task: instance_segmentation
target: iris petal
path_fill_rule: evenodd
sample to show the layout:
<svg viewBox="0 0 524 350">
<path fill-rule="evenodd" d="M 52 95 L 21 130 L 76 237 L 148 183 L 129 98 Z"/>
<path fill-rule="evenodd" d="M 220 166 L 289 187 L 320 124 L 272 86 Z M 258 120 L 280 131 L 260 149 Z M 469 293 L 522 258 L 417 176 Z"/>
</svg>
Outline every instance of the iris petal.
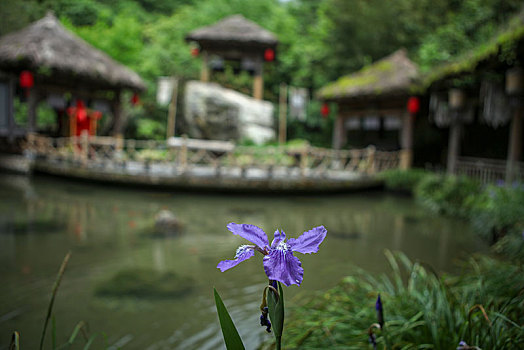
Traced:
<svg viewBox="0 0 524 350">
<path fill-rule="evenodd" d="M 274 234 L 274 238 L 271 244 L 271 248 L 274 249 L 277 247 L 280 242 L 285 240 L 286 236 L 285 232 L 281 231 L 280 231 L 277 229 Z"/>
<path fill-rule="evenodd" d="M 327 230 L 322 226 L 318 226 L 304 233 L 296 239 L 293 238 L 288 240 L 288 244 L 293 251 L 299 252 L 304 254 L 309 253 L 314 253 L 318 252 L 319 247 L 322 242 L 326 236 Z"/>
<path fill-rule="evenodd" d="M 300 260 L 294 256 L 291 250 L 285 243 L 281 242 L 277 248 L 271 250 L 269 254 L 264 257 L 263 261 L 265 272 L 269 279 L 279 281 L 285 285 L 288 286 L 293 284 L 300 285 L 303 279 L 303 269 Z"/>
<path fill-rule="evenodd" d="M 265 232 L 260 228 L 254 225 L 247 224 L 243 224 L 229 223 L 227 226 L 228 230 L 234 234 L 242 237 L 246 239 L 261 248 L 265 248 L 269 245 L 267 236 Z"/>
<path fill-rule="evenodd" d="M 237 265 L 241 262 L 246 260 L 254 256 L 254 253 L 253 246 L 245 245 L 243 245 L 238 248 L 236 252 L 235 259 L 233 260 L 224 260 L 218 263 L 217 268 L 218 268 L 223 272 Z"/>
</svg>

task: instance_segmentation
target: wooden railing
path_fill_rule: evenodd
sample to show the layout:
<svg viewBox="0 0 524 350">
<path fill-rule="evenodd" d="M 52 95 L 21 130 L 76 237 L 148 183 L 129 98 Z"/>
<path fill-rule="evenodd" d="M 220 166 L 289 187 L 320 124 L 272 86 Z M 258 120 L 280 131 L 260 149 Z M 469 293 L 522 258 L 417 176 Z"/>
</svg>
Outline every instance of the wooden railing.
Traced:
<svg viewBox="0 0 524 350">
<path fill-rule="evenodd" d="M 90 137 L 50 138 L 33 134 L 28 136 L 25 148 L 28 153 L 52 163 L 74 163 L 75 166 L 133 173 L 145 173 L 161 175 L 175 175 L 197 173 L 201 175 L 219 176 L 223 175 L 246 176 L 248 172 L 264 172 L 269 178 L 277 173 L 302 177 L 319 177 L 324 178 L 335 177 L 341 173 L 372 174 L 399 166 L 403 152 L 380 152 L 371 147 L 355 150 L 334 150 L 307 146 L 299 147 L 265 147 L 237 146 L 231 142 L 198 140 L 185 138 L 171 138 L 168 142 L 164 141 L 120 139 L 109 137 Z"/>
<path fill-rule="evenodd" d="M 466 175 L 475 179 L 484 184 L 493 183 L 506 180 L 507 162 L 504 160 L 489 159 L 468 157 L 462 157 L 457 160 L 456 173 L 459 175 Z M 520 162 L 516 162 L 515 165 L 513 180 L 523 182 L 524 180 L 524 163 Z"/>
</svg>

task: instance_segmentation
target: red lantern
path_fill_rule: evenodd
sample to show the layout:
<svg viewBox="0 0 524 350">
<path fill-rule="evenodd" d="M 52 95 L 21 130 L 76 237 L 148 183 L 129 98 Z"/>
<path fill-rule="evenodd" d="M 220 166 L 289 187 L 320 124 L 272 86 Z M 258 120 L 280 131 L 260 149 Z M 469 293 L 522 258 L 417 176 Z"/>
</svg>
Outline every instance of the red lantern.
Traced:
<svg viewBox="0 0 524 350">
<path fill-rule="evenodd" d="M 20 73 L 19 82 L 21 87 L 24 88 L 30 88 L 34 86 L 34 79 L 33 74 L 29 71 L 23 71 Z"/>
<path fill-rule="evenodd" d="M 191 54 L 193 57 L 197 57 L 199 54 L 199 49 L 197 47 L 193 47 L 191 50 Z"/>
<path fill-rule="evenodd" d="M 264 53 L 264 57 L 265 61 L 269 61 L 267 62 L 273 61 L 275 57 L 275 53 L 273 49 L 269 48 L 267 48 Z"/>
<path fill-rule="evenodd" d="M 320 111 L 323 118 L 327 118 L 330 112 L 330 109 L 328 104 L 327 103 L 323 103 Z"/>
<path fill-rule="evenodd" d="M 82 100 L 78 100 L 77 103 L 76 111 L 76 115 L 78 123 L 85 123 L 87 119 L 87 110 L 83 101 Z"/>
<path fill-rule="evenodd" d="M 407 104 L 407 108 L 408 112 L 412 115 L 414 115 L 418 113 L 420 109 L 420 101 L 418 97 L 413 96 L 409 98 Z"/>
<path fill-rule="evenodd" d="M 135 92 L 131 98 L 131 104 L 134 106 L 138 105 L 140 103 L 140 99 L 137 93 L 136 94 Z"/>
</svg>

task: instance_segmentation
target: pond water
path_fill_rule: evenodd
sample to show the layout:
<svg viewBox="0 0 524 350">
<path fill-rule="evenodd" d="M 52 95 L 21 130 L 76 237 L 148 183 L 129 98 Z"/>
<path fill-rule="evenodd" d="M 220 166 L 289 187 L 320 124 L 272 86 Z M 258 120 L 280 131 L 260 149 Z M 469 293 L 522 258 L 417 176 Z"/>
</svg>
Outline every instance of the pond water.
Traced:
<svg viewBox="0 0 524 350">
<path fill-rule="evenodd" d="M 285 288 L 287 306 L 291 306 L 313 292 L 328 289 L 360 267 L 374 273 L 389 272 L 383 249 L 404 251 L 411 259 L 420 259 L 440 271 L 452 271 L 455 260 L 487 248 L 472 233 L 467 223 L 433 215 L 416 205 L 412 199 L 375 192 L 322 196 L 230 196 L 215 194 L 164 192 L 76 183 L 61 179 L 38 177 L 32 179 L 3 175 L 0 179 L 0 349 L 7 348 L 13 330 L 20 330 L 23 349 L 32 349 L 38 346 L 54 279 L 65 254 L 71 249 L 72 255 L 57 296 L 54 307 L 58 343 L 64 343 L 78 321 L 87 321 L 91 334 L 97 334 L 93 348 L 98 349 L 105 345 L 113 349 L 210 349 L 223 348 L 212 293 L 213 287 L 218 288 L 249 350 L 270 336 L 258 324 L 260 299 L 266 280 L 259 255 L 224 273 L 215 268 L 220 260 L 233 257 L 237 247 L 246 241 L 227 232 L 226 225 L 231 222 L 256 224 L 272 235 L 276 228 L 282 228 L 290 238 L 323 224 L 329 232 L 318 254 L 298 255 L 305 270 L 303 285 Z M 118 273 L 140 271 L 160 276 L 174 276 L 182 281 L 179 294 L 173 297 L 114 295 L 101 295 L 96 291 Z M 155 215 L 163 209 L 170 209 L 185 225 L 184 233 L 174 237 L 152 237 Z M 47 333 L 46 344 L 51 345 L 51 333 Z"/>
</svg>

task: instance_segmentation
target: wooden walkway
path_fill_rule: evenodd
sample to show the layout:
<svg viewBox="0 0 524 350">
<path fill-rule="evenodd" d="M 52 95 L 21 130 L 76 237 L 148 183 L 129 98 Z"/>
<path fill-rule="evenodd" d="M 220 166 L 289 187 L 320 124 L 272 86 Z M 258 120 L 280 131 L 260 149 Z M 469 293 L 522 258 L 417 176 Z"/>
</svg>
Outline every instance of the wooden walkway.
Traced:
<svg viewBox="0 0 524 350">
<path fill-rule="evenodd" d="M 89 180 L 128 184 L 150 185 L 175 188 L 238 191 L 295 191 L 338 191 L 374 187 L 380 184 L 374 175 L 380 171 L 399 167 L 402 152 L 378 152 L 372 147 L 359 150 L 336 150 L 311 147 L 254 147 L 236 146 L 231 142 L 198 140 L 183 138 L 172 138 L 167 141 L 148 141 L 128 140 L 106 137 L 49 138 L 38 135 L 29 135 L 25 148 L 27 156 L 33 159 L 33 167 L 37 171 L 58 175 Z"/>
</svg>

